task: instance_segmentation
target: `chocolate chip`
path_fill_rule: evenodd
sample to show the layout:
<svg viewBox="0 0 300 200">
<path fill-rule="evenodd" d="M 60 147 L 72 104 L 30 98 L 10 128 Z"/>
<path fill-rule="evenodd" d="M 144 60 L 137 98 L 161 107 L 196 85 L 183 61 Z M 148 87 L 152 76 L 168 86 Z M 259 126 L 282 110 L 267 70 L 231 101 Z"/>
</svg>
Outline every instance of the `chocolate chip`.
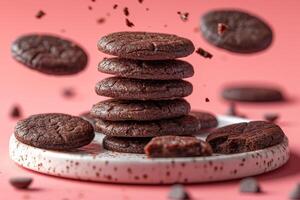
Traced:
<svg viewBox="0 0 300 200">
<path fill-rule="evenodd" d="M 92 6 L 88 6 L 88 9 L 91 10 L 92 10 Z"/>
<path fill-rule="evenodd" d="M 99 18 L 97 21 L 98 24 L 103 24 L 105 22 L 105 18 L 101 17 L 103 18 Z"/>
<path fill-rule="evenodd" d="M 92 0 L 90 1 L 95 2 L 97 0 Z"/>
<path fill-rule="evenodd" d="M 33 179 L 29 177 L 14 177 L 16 178 L 11 178 L 9 181 L 12 186 L 18 189 L 27 189 L 30 185 L 32 183 Z"/>
<path fill-rule="evenodd" d="M 243 193 L 260 193 L 261 191 L 260 187 L 257 181 L 255 180 L 257 179 L 251 178 L 246 178 L 242 180 L 241 179 L 240 186 L 240 192 Z"/>
<path fill-rule="evenodd" d="M 22 116 L 20 108 L 18 105 L 14 105 L 11 110 L 10 113 L 11 118 L 20 118 Z"/>
<path fill-rule="evenodd" d="M 151 9 L 147 8 L 146 7 L 146 11 L 149 11 Z"/>
<path fill-rule="evenodd" d="M 225 31 L 227 31 L 229 27 L 227 27 L 229 26 L 223 23 L 218 23 L 218 25 L 217 29 L 218 35 L 222 36 L 223 35 Z"/>
<path fill-rule="evenodd" d="M 143 0 L 138 0 L 139 3 L 143 3 Z"/>
<path fill-rule="evenodd" d="M 209 98 L 205 98 L 205 102 L 210 102 Z"/>
<path fill-rule="evenodd" d="M 129 27 L 134 27 L 134 24 L 126 18 L 126 25 Z"/>
<path fill-rule="evenodd" d="M 190 196 L 185 189 L 183 185 L 179 184 L 177 184 L 172 186 L 168 196 L 169 199 L 174 200 L 189 200 L 191 199 Z"/>
<path fill-rule="evenodd" d="M 188 20 L 189 13 L 187 12 L 183 12 L 183 13 L 179 11 L 177 13 L 180 17 L 183 22 L 184 20 L 184 22 Z"/>
<path fill-rule="evenodd" d="M 300 199 L 300 183 L 297 183 L 293 190 L 291 191 L 289 195 L 289 199 L 295 200 Z"/>
<path fill-rule="evenodd" d="M 39 10 L 35 16 L 37 19 L 41 19 L 42 17 L 46 15 L 46 14 L 43 10 Z"/>
<path fill-rule="evenodd" d="M 199 47 L 196 51 L 196 53 L 197 53 L 205 58 L 210 58 L 210 60 L 213 56 L 213 55 L 203 49 Z"/>
<path fill-rule="evenodd" d="M 276 113 L 267 113 L 264 115 L 264 119 L 270 122 L 274 122 L 278 120 L 277 119 L 279 118 L 279 115 Z"/>
<path fill-rule="evenodd" d="M 71 98 L 74 97 L 76 93 L 75 94 L 75 89 L 73 88 L 64 88 L 62 92 L 62 95 L 67 98 Z"/>
<path fill-rule="evenodd" d="M 123 10 L 125 16 L 129 16 L 129 12 L 128 7 L 125 7 Z"/>
<path fill-rule="evenodd" d="M 117 9 L 118 5 L 116 4 L 114 4 L 113 7 L 113 9 Z"/>
</svg>

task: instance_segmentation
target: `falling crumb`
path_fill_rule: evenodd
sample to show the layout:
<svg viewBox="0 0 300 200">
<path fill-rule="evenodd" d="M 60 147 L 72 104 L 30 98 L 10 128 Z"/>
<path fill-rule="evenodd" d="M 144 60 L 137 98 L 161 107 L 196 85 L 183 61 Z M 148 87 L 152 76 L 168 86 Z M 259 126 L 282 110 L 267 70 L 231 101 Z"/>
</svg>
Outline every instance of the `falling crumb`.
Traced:
<svg viewBox="0 0 300 200">
<path fill-rule="evenodd" d="M 35 17 L 38 19 L 40 19 L 46 15 L 46 14 L 43 10 L 39 10 L 36 15 Z"/>
<path fill-rule="evenodd" d="M 149 11 L 151 9 L 147 8 L 146 7 L 146 11 Z"/>
<path fill-rule="evenodd" d="M 183 22 L 184 20 L 184 22 L 188 20 L 189 13 L 187 12 L 182 12 L 178 11 L 177 13 L 180 17 Z"/>
<path fill-rule="evenodd" d="M 126 18 L 126 25 L 129 27 L 134 27 L 134 24 L 130 21 L 128 21 L 130 20 Z"/>
<path fill-rule="evenodd" d="M 227 27 L 229 26 L 223 23 L 218 23 L 218 25 L 217 29 L 218 35 L 222 36 L 223 35 L 225 31 L 227 31 L 229 27 Z"/>
<path fill-rule="evenodd" d="M 96 0 L 91 0 L 92 2 L 96 2 Z"/>
<path fill-rule="evenodd" d="M 209 98 L 205 98 L 205 102 L 210 102 Z"/>
<path fill-rule="evenodd" d="M 114 4 L 113 7 L 113 9 L 117 9 L 118 5 L 116 4 Z"/>
<path fill-rule="evenodd" d="M 101 19 L 100 17 L 97 21 L 98 24 L 102 24 L 105 23 L 105 18 L 103 16 Z"/>
<path fill-rule="evenodd" d="M 62 92 L 62 95 L 66 98 L 71 98 L 75 96 L 75 89 L 73 88 L 64 88 Z"/>
<path fill-rule="evenodd" d="M 18 105 L 14 105 L 11 110 L 10 113 L 10 117 L 13 118 L 20 118 L 22 116 L 20 107 Z"/>
<path fill-rule="evenodd" d="M 143 0 L 138 0 L 139 3 L 143 3 Z"/>
<path fill-rule="evenodd" d="M 267 113 L 264 115 L 264 119 L 270 122 L 274 122 L 278 120 L 279 116 L 279 114 L 275 113 Z"/>
<path fill-rule="evenodd" d="M 196 53 L 197 53 L 205 58 L 210 58 L 210 59 L 214 56 L 212 54 L 199 47 L 196 51 Z"/>
<path fill-rule="evenodd" d="M 92 6 L 88 6 L 88 9 L 91 10 L 92 10 Z"/>
<path fill-rule="evenodd" d="M 129 16 L 129 12 L 128 7 L 125 7 L 123 10 L 125 16 Z"/>
</svg>

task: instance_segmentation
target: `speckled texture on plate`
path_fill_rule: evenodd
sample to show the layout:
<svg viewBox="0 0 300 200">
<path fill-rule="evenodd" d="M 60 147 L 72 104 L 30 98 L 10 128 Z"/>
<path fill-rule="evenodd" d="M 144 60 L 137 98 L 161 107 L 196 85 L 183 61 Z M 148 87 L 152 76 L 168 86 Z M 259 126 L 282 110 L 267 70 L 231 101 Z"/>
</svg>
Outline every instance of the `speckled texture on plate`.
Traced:
<svg viewBox="0 0 300 200">
<path fill-rule="evenodd" d="M 288 161 L 289 157 L 289 150 L 287 137 L 281 144 L 261 150 L 243 153 L 228 155 L 216 155 L 209 157 L 175 158 L 161 158 L 149 159 L 144 155 L 120 153 L 103 150 L 101 143 L 103 138 L 103 134 L 97 134 L 93 143 L 80 149 L 67 152 L 50 151 L 36 148 L 20 143 L 12 136 L 10 142 L 10 156 L 13 161 L 26 168 L 42 173 L 55 176 L 83 180 L 103 182 L 141 184 L 160 184 L 183 183 L 193 183 L 217 181 L 227 180 L 262 174 L 280 167 Z M 224 116 L 218 116 L 219 126 L 228 125 L 234 123 L 244 122 L 248 120 L 239 118 Z"/>
</svg>

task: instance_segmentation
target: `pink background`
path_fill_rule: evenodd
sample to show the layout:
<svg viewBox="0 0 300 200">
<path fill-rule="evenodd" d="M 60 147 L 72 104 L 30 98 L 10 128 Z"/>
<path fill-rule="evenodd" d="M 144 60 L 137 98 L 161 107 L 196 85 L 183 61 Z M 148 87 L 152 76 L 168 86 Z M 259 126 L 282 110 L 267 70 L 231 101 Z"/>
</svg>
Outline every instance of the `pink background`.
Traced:
<svg viewBox="0 0 300 200">
<path fill-rule="evenodd" d="M 102 36 L 111 32 L 125 30 L 140 30 L 173 33 L 189 38 L 194 42 L 196 47 L 200 46 L 208 50 L 214 55 L 213 59 L 205 59 L 196 54 L 185 58 L 195 66 L 195 76 L 189 80 L 194 84 L 194 93 L 187 98 L 195 109 L 207 110 L 222 114 L 227 110 L 227 104 L 219 98 L 219 93 L 224 84 L 236 81 L 257 81 L 276 84 L 283 88 L 291 100 L 287 103 L 280 104 L 256 105 L 245 104 L 239 105 L 240 112 L 245 113 L 250 119 L 262 119 L 262 115 L 267 112 L 280 112 L 280 124 L 290 139 L 290 146 L 292 151 L 291 158 L 288 164 L 279 170 L 257 177 L 266 193 L 258 195 L 244 195 L 238 193 L 238 181 L 195 185 L 186 186 L 195 199 L 287 199 L 288 193 L 299 180 L 300 135 L 299 100 L 300 95 L 299 84 L 299 63 L 300 41 L 299 13 L 300 1 L 282 0 L 263 1 L 255 0 L 184 0 L 145 0 L 143 4 L 139 4 L 137 0 L 117 0 L 111 1 L 97 0 L 93 2 L 89 0 L 46 0 L 42 1 L 30 0 L 1 0 L 0 5 L 0 24 L 1 28 L 0 39 L 0 91 L 1 95 L 0 112 L 1 127 L 0 142 L 0 183 L 1 199 L 120 199 L 166 199 L 169 186 L 138 186 L 90 183 L 61 179 L 38 174 L 23 169 L 15 165 L 8 157 L 8 140 L 13 130 L 16 120 L 9 119 L 9 112 L 13 104 L 20 104 L 25 116 L 36 113 L 49 112 L 62 112 L 74 114 L 78 114 L 89 109 L 93 104 L 102 99 L 94 93 L 94 86 L 96 82 L 106 76 L 97 72 L 96 65 L 104 55 L 97 51 L 96 42 Z M 275 38 L 273 45 L 266 52 L 246 56 L 229 53 L 215 48 L 204 41 L 194 29 L 199 25 L 199 16 L 212 8 L 242 8 L 261 16 L 274 28 Z M 17 63 L 11 58 L 10 45 L 13 40 L 20 35 L 31 32 L 47 32 L 61 35 L 74 40 L 82 45 L 89 52 L 90 60 L 87 70 L 75 76 L 65 77 L 48 76 L 29 70 Z M 33 190 L 29 191 L 17 191 L 8 184 L 8 178 L 19 175 L 30 176 L 34 177 Z M 64 99 L 61 94 L 61 90 L 65 87 L 75 87 L 77 94 L 74 99 Z M 131 29 L 126 26 L 122 8 L 128 5 L 130 13 L 129 19 L 136 25 Z M 176 11 L 189 12 L 190 16 L 188 22 L 181 22 Z M 39 20 L 34 17 L 40 8 L 47 13 L 45 17 Z M 106 17 L 106 22 L 100 25 L 95 22 L 99 17 Z M 119 6 L 115 11 L 111 8 L 116 2 Z M 205 102 L 206 96 L 210 99 L 209 103 Z M 88 10 L 89 5 L 93 7 L 92 11 Z M 67 31 L 61 34 L 61 29 Z"/>
</svg>

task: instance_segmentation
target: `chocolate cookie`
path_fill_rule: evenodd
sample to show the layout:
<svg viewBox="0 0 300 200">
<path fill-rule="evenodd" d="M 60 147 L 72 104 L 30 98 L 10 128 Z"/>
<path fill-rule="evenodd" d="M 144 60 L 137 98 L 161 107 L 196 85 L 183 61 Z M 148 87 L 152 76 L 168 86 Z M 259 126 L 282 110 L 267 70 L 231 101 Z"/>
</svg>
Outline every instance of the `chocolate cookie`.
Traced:
<svg viewBox="0 0 300 200">
<path fill-rule="evenodd" d="M 252 53 L 260 51 L 266 49 L 272 43 L 273 35 L 271 28 L 261 19 L 255 16 L 248 13 L 236 10 L 214 10 L 205 14 L 201 19 L 201 23 L 200 27 L 202 34 L 207 41 L 212 44 L 216 46 L 233 52 L 242 53 Z M 220 31 L 220 27 L 224 27 L 221 32 Z"/>
<path fill-rule="evenodd" d="M 284 138 L 284 133 L 279 126 L 269 122 L 261 121 L 253 121 L 248 123 L 240 123 L 234 124 L 217 129 L 213 131 L 209 135 L 206 140 L 212 147 L 214 153 L 220 153 L 225 154 L 246 152 L 253 151 L 269 147 L 278 144 L 282 142 Z"/>
<path fill-rule="evenodd" d="M 194 111 L 196 110 L 192 111 L 191 110 L 190 115 L 191 115 L 195 116 L 199 121 L 201 125 L 201 129 L 205 129 L 214 128 L 218 126 L 218 121 L 215 115 L 212 114 L 207 112 L 199 111 Z"/>
<path fill-rule="evenodd" d="M 264 102 L 279 101 L 283 101 L 284 99 L 283 95 L 279 89 L 269 87 L 245 85 L 240 85 L 242 86 L 230 86 L 224 89 L 222 93 L 222 97 L 228 100 L 233 101 L 258 102 Z"/>
<path fill-rule="evenodd" d="M 160 120 L 154 121 L 110 121 L 98 120 L 95 125 L 96 131 L 104 134 L 109 136 L 124 137 L 151 137 L 167 135 L 192 135 L 197 133 L 200 129 L 200 125 L 198 119 L 192 116 L 188 115 L 181 117 L 177 118 Z"/>
<path fill-rule="evenodd" d="M 94 131 L 92 125 L 88 122 L 81 118 L 65 114 L 53 113 L 49 113 L 47 114 L 41 114 L 33 115 L 26 119 L 19 121 L 16 126 L 14 132 L 15 136 L 19 141 L 28 145 L 33 146 L 38 148 L 54 150 L 67 150 L 76 148 L 84 146 L 88 144 L 93 140 L 94 136 Z"/>
<path fill-rule="evenodd" d="M 144 61 L 128 59 L 118 58 L 105 58 L 98 64 L 98 70 L 101 72 L 127 78 L 143 79 L 166 80 L 171 80 L 187 78 L 192 77 L 194 73 L 193 66 L 187 62 L 180 60 L 175 60 L 153 61 Z"/>
<path fill-rule="evenodd" d="M 31 34 L 19 37 L 16 41 L 13 42 L 11 50 L 14 58 L 21 63 L 32 69 L 46 74 L 57 75 L 68 75 L 75 74 L 81 71 L 86 67 L 88 59 L 87 55 L 83 49 L 71 41 L 54 36 L 50 35 Z"/>
<path fill-rule="evenodd" d="M 177 117 L 188 114 L 190 110 L 190 104 L 183 99 L 168 100 L 154 101 L 136 101 L 120 100 L 110 99 L 98 103 L 93 106 L 91 110 L 91 115 L 95 117 L 100 118 L 104 120 L 115 121 L 134 120 L 141 121 L 156 120 Z"/>
<path fill-rule="evenodd" d="M 144 148 L 151 139 L 152 138 L 133 138 L 119 137 L 115 137 L 105 136 L 103 140 L 103 147 L 108 150 L 118 152 L 127 153 L 131 153 L 144 154 Z"/>
<path fill-rule="evenodd" d="M 154 157 L 152 158 L 161 157 L 182 157 L 205 156 L 211 156 L 212 154 L 212 150 L 209 144 L 193 136 L 159 136 L 161 137 L 156 137 L 151 140 L 146 146 L 144 149 L 148 157 Z"/>
<path fill-rule="evenodd" d="M 116 77 L 110 77 L 103 80 L 97 83 L 95 90 L 98 95 L 110 97 L 118 99 L 131 100 L 155 100 L 172 99 L 181 98 L 190 95 L 192 92 L 193 88 L 192 84 L 186 81 L 182 80 L 144 80 L 132 79 Z"/>
<path fill-rule="evenodd" d="M 116 32 L 105 36 L 100 39 L 97 46 L 99 50 L 105 53 L 123 58 L 133 59 L 138 60 L 160 60 L 173 59 L 187 56 L 193 53 L 195 48 L 193 44 L 190 40 L 174 35 L 161 33 L 141 32 Z"/>
</svg>

